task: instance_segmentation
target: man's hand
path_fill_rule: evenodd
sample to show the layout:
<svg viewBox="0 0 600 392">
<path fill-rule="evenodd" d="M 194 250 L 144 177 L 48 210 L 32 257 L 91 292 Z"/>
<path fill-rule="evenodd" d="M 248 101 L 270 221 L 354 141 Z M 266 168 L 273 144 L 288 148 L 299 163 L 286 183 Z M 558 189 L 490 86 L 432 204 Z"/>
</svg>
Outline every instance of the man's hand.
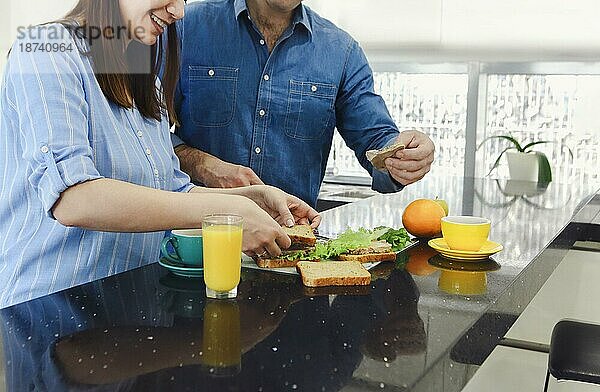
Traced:
<svg viewBox="0 0 600 392">
<path fill-rule="evenodd" d="M 216 162 L 211 166 L 204 169 L 208 172 L 201 181 L 208 187 L 219 188 L 231 188 L 248 186 L 253 185 L 265 185 L 251 168 L 246 167 L 225 162 L 215 158 Z"/>
<path fill-rule="evenodd" d="M 187 173 L 195 181 L 201 182 L 206 186 L 212 188 L 233 188 L 254 185 L 265 185 L 251 168 L 225 162 L 209 154 L 185 145 L 176 147 L 175 151 L 179 158 L 182 170 Z"/>
<path fill-rule="evenodd" d="M 385 164 L 391 176 L 398 182 L 403 185 L 409 185 L 423 178 L 430 170 L 434 160 L 435 146 L 429 137 L 423 133 L 415 130 L 401 132 L 395 142 L 405 144 L 405 149 L 397 152 L 394 157 L 386 159 Z"/>
</svg>

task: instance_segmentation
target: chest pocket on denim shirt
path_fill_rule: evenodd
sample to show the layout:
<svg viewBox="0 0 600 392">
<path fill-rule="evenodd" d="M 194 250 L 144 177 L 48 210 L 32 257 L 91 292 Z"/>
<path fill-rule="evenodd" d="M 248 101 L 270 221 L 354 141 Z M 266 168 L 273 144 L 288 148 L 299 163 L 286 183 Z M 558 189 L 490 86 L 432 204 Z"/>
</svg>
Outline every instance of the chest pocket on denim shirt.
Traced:
<svg viewBox="0 0 600 392">
<path fill-rule="evenodd" d="M 210 127 L 228 126 L 233 119 L 237 95 L 238 73 L 239 69 L 230 67 L 220 67 L 200 66 L 190 65 L 189 72 L 190 116 L 195 125 Z"/>
<path fill-rule="evenodd" d="M 309 82 L 301 82 L 290 80 L 288 101 L 285 125 L 285 133 L 290 137 L 302 140 L 315 140 L 320 139 L 334 120 L 334 107 L 337 89 L 336 85 L 323 83 Z"/>
</svg>

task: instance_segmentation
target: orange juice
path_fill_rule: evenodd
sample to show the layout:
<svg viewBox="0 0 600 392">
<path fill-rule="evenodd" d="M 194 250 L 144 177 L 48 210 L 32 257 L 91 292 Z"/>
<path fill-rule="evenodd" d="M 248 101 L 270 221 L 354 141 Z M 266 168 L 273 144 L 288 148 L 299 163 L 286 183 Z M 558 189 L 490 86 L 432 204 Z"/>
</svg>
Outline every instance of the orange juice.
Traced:
<svg viewBox="0 0 600 392">
<path fill-rule="evenodd" d="M 226 292 L 234 289 L 240 283 L 241 263 L 242 237 L 242 227 L 227 225 L 216 225 L 203 228 L 203 245 L 204 279 L 207 287 L 218 292 Z"/>
<path fill-rule="evenodd" d="M 239 366 L 241 363 L 241 344 L 240 317 L 239 308 L 236 302 L 230 301 L 221 301 L 211 300 L 206 304 L 204 312 L 203 348 L 202 363 L 207 366 L 223 368 L 226 367 Z"/>
</svg>

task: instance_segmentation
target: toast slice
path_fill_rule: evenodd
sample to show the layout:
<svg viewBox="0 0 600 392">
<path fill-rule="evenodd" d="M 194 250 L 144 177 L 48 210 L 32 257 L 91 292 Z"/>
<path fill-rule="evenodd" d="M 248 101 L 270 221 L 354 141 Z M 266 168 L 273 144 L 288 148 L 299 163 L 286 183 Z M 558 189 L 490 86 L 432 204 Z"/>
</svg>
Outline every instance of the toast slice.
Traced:
<svg viewBox="0 0 600 392">
<path fill-rule="evenodd" d="M 271 259 L 259 258 L 255 258 L 256 265 L 262 268 L 279 268 L 292 267 L 296 267 L 297 263 L 302 260 L 289 260 L 278 258 Z M 309 262 L 320 262 L 319 258 L 314 260 L 303 260 Z"/>
<path fill-rule="evenodd" d="M 296 225 L 292 227 L 283 227 L 283 229 L 290 238 L 293 245 L 297 245 L 300 244 L 308 246 L 315 246 L 316 242 L 316 237 L 311 226 L 306 224 L 302 225 Z"/>
<path fill-rule="evenodd" d="M 274 258 L 270 256 L 264 257 L 258 256 L 254 258 L 257 265 L 262 268 L 276 268 L 295 267 L 298 262 L 302 260 L 314 262 L 319 261 L 313 254 L 316 243 L 316 237 L 310 225 L 297 225 L 290 228 L 284 226 L 283 229 L 290 238 L 292 243 L 289 249 L 284 250 L 281 256 Z"/>
<path fill-rule="evenodd" d="M 363 263 L 375 262 L 390 261 L 396 261 L 397 256 L 395 252 L 390 252 L 386 253 L 380 253 L 354 254 L 343 254 L 338 256 L 338 260 L 349 261 L 357 261 Z"/>
<path fill-rule="evenodd" d="M 349 250 L 347 253 L 342 254 L 337 257 L 338 260 L 351 261 L 358 261 L 362 263 L 386 261 L 396 261 L 396 253 L 392 251 L 392 246 L 385 241 L 373 241 L 369 247 L 354 249 Z"/>
<path fill-rule="evenodd" d="M 405 147 L 405 145 L 400 143 L 396 143 L 380 150 L 370 150 L 366 152 L 366 156 L 368 160 L 372 163 L 375 168 L 381 171 L 386 170 L 385 164 L 385 160 L 395 155 L 397 151 L 403 150 Z"/>
<path fill-rule="evenodd" d="M 315 263 L 313 262 L 299 261 L 296 267 L 301 276 L 304 285 L 310 287 L 339 286 L 369 285 L 371 281 L 371 275 L 360 262 L 354 261 L 337 261 Z"/>
</svg>

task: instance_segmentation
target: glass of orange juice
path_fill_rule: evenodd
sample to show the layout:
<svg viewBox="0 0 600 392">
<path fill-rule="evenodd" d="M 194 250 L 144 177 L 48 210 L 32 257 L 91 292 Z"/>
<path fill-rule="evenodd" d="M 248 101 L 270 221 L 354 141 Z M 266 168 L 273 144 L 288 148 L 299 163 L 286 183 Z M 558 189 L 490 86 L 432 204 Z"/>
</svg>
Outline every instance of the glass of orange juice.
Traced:
<svg viewBox="0 0 600 392">
<path fill-rule="evenodd" d="M 203 223 L 203 250 L 204 278 L 206 286 L 206 294 L 208 298 L 223 299 L 235 298 L 237 294 L 237 287 L 240 281 L 243 222 L 243 217 L 232 215 L 211 215 L 204 218 Z"/>
<path fill-rule="evenodd" d="M 203 332 L 202 353 L 201 362 L 204 367 L 208 368 L 209 373 L 218 376 L 222 376 L 235 375 L 241 371 L 241 343 L 240 314 L 238 304 L 234 301 L 226 301 L 208 300 L 204 310 Z"/>
</svg>

